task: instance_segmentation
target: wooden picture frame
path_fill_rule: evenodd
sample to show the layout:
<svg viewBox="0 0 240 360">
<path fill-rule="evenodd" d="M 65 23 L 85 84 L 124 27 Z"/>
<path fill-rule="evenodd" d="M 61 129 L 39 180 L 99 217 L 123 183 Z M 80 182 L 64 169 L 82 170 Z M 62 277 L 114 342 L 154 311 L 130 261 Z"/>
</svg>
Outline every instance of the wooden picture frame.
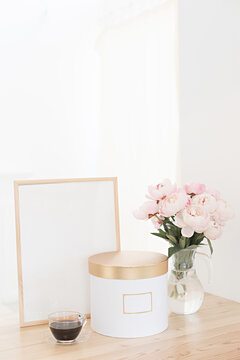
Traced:
<svg viewBox="0 0 240 360">
<path fill-rule="evenodd" d="M 95 252 L 120 250 L 119 212 L 118 201 L 118 186 L 116 177 L 105 177 L 101 178 L 85 178 L 36 180 L 20 180 L 14 181 L 15 212 L 16 226 L 17 260 L 18 274 L 19 300 L 19 315 L 21 327 L 44 324 L 47 323 L 47 319 L 43 318 L 31 320 L 29 316 L 26 318 L 24 303 L 24 292 L 34 294 L 34 289 L 31 291 L 26 291 L 25 287 L 27 282 L 27 276 L 23 274 L 23 265 L 26 275 L 34 267 L 38 258 L 35 254 L 34 261 L 28 251 L 26 254 L 25 247 L 30 244 L 30 253 L 31 253 L 31 246 L 40 244 L 31 244 L 28 240 L 24 240 L 23 237 L 32 239 L 31 234 L 34 234 L 31 226 L 39 229 L 39 223 L 41 216 L 36 216 L 36 220 L 33 214 L 43 214 L 43 218 L 47 217 L 38 204 L 37 198 L 41 204 L 42 193 L 46 202 L 50 201 L 53 187 L 51 185 L 56 185 L 55 189 L 57 193 L 62 194 L 59 186 L 66 190 L 68 188 L 69 194 L 74 192 L 74 187 L 79 189 L 79 193 L 85 194 L 87 189 L 85 184 L 90 184 L 89 187 L 92 188 L 95 181 L 98 201 L 100 201 L 103 196 L 100 186 L 103 186 L 109 200 L 109 208 L 107 211 L 110 221 L 114 219 L 115 224 L 111 224 L 108 236 L 108 245 L 103 245 L 103 250 Z M 25 264 L 29 255 L 31 264 L 28 268 Z M 88 275 L 88 268 L 84 266 L 84 270 L 80 272 L 83 277 L 83 271 Z M 77 309 L 60 309 L 58 308 L 53 311 L 64 310 L 79 310 Z M 104 211 L 102 207 L 99 211 L 99 218 Z M 65 211 L 64 205 L 61 210 L 57 206 L 57 212 L 59 211 Z M 80 190 L 81 186 L 77 184 L 84 184 L 85 188 Z M 37 190 L 39 190 L 40 196 L 36 198 Z M 44 209 L 49 209 L 43 201 Z M 31 189 L 34 194 L 29 193 L 27 189 Z M 62 222 L 58 222 L 59 226 L 62 227 Z M 48 189 L 47 195 L 43 189 Z M 73 199 L 73 203 L 80 203 Z M 60 228 L 55 231 L 59 234 Z M 46 271 L 46 279 L 48 276 L 47 269 Z M 28 205 L 23 206 L 24 201 Z M 46 243 L 48 244 L 46 234 Z M 38 268 L 37 275 L 40 272 Z M 107 225 L 109 223 L 106 218 Z M 80 246 L 80 242 L 76 243 Z M 89 312 L 86 316 L 89 317 Z M 44 188 L 42 185 L 46 185 Z M 111 195 L 113 198 L 111 201 Z M 35 212 L 35 206 L 37 209 Z M 24 195 L 26 199 L 24 200 Z M 84 223 L 82 222 L 84 228 Z"/>
</svg>

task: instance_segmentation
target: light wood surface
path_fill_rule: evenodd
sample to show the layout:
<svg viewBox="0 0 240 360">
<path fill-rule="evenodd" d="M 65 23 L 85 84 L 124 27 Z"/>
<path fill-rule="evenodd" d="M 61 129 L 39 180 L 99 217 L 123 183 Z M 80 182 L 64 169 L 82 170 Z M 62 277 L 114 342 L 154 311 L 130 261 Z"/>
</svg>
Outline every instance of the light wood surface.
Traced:
<svg viewBox="0 0 240 360">
<path fill-rule="evenodd" d="M 183 316 L 171 314 L 169 318 L 169 328 L 164 333 L 149 337 L 134 339 L 121 339 L 106 337 L 92 332 L 87 342 L 64 346 L 51 344 L 46 340 L 50 333 L 46 325 L 42 325 L 19 329 L 17 310 L 2 309 L 0 313 L 0 360 L 7 360 L 101 360 L 179 360 L 240 360 L 240 304 L 212 295 L 206 295 L 203 306 L 197 314 Z M 90 320 L 87 325 L 87 330 L 90 325 Z"/>
</svg>

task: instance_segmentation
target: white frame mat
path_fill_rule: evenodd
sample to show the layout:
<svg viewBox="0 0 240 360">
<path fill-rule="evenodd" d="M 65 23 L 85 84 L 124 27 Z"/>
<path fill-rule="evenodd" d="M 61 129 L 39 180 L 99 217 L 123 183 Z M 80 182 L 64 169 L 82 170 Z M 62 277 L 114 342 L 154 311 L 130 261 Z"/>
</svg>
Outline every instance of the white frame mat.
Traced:
<svg viewBox="0 0 240 360">
<path fill-rule="evenodd" d="M 118 201 L 117 178 L 60 179 L 52 180 L 23 180 L 14 182 L 18 272 L 20 327 L 42 324 L 47 322 L 47 315 L 53 311 L 70 310 L 78 311 L 90 315 L 88 256 L 101 252 L 108 251 L 120 250 L 119 217 Z"/>
</svg>

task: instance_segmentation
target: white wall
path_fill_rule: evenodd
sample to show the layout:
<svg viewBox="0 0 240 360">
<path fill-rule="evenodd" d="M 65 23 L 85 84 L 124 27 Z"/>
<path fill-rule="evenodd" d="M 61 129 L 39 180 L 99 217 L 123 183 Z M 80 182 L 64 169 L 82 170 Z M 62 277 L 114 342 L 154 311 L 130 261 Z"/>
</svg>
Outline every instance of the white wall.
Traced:
<svg viewBox="0 0 240 360">
<path fill-rule="evenodd" d="M 15 301 L 17 297 L 17 282 L 13 190 L 13 179 L 119 176 L 120 228 L 123 248 L 161 248 L 162 242 L 150 235 L 150 224 L 136 220 L 131 212 L 144 201 L 147 185 L 165 177 L 176 178 L 176 163 L 178 124 L 176 108 L 175 57 L 175 0 L 144 1 L 66 0 L 24 0 L 0 1 L 0 117 L 1 121 L 0 142 L 1 161 L 0 166 L 0 299 L 6 302 Z"/>
<path fill-rule="evenodd" d="M 175 181 L 177 169 L 178 123 L 176 87 L 176 16 L 175 0 L 170 0 L 151 11 L 145 12 L 139 16 L 130 19 L 107 30 L 98 40 L 98 45 L 101 62 L 102 85 L 101 92 L 101 125 L 99 129 L 102 139 L 101 147 L 99 148 L 101 161 L 100 167 L 102 173 L 109 173 L 110 169 L 119 176 L 121 244 L 122 249 L 158 250 L 167 252 L 167 244 L 162 240 L 149 234 L 153 229 L 152 223 L 136 220 L 131 212 L 146 200 L 147 185 L 157 183 L 162 179 L 168 177 Z"/>
<path fill-rule="evenodd" d="M 240 249 L 239 219 L 240 207 L 240 196 L 239 192 L 240 176 L 240 165 L 239 161 L 240 153 L 240 0 L 179 0 L 179 46 L 180 102 L 180 130 L 181 152 L 182 180 L 184 182 L 193 180 L 203 182 L 220 190 L 223 196 L 232 206 L 236 213 L 235 218 L 227 224 L 223 236 L 214 242 L 213 268 L 212 281 L 210 285 L 206 287 L 211 293 L 235 300 L 240 301 L 239 263 Z M 205 272 L 202 266 L 201 272 Z"/>
<path fill-rule="evenodd" d="M 98 9 L 96 1 L 92 0 L 83 6 L 83 1 L 69 1 L 66 6 L 63 0 L 46 2 L 38 0 L 34 1 L 29 0 L 23 1 L 12 0 L 0 2 L 0 117 L 1 121 L 0 142 L 0 151 L 1 157 L 0 172 L 0 299 L 6 302 L 17 301 L 17 282 L 13 183 L 13 179 L 84 177 L 98 175 L 97 134 L 91 130 L 95 125 L 97 108 L 95 92 L 96 86 L 96 64 L 98 57 L 94 50 L 96 14 Z M 92 147 L 89 153 L 85 142 L 91 132 Z"/>
<path fill-rule="evenodd" d="M 119 175 L 121 230 L 123 248 L 136 248 L 163 249 L 163 243 L 149 234 L 151 226 L 132 218 L 131 212 L 143 199 L 147 184 L 168 176 L 174 179 L 176 167 L 175 161 L 177 118 L 175 113 L 174 94 L 167 87 L 174 77 L 173 48 L 168 44 L 174 44 L 174 1 L 170 1 L 153 11 L 146 12 L 133 21 L 127 21 L 110 29 L 96 42 L 96 14 L 98 1 L 73 1 L 59 0 L 46 2 L 29 0 L 23 3 L 17 0 L 13 0 L 0 3 L 0 77 L 0 113 L 2 129 L 0 133 L 1 166 L 0 181 L 0 258 L 1 298 L 6 301 L 15 300 L 17 292 L 13 196 L 12 179 L 17 178 L 72 177 Z M 239 204 L 238 185 L 240 178 L 239 162 L 240 96 L 240 0 L 179 0 L 179 30 L 181 151 L 182 181 L 201 181 L 219 189 L 236 211 L 235 219 L 229 222 L 222 237 L 214 243 L 213 270 L 212 284 L 206 288 L 211 292 L 240 301 L 240 290 L 238 284 L 238 261 L 240 250 L 238 223 Z M 126 54 L 122 62 L 121 57 L 124 51 L 131 51 L 131 63 Z M 139 53 L 142 59 L 136 67 L 133 60 Z M 138 45 L 135 53 L 131 45 L 135 40 Z M 141 32 L 149 32 L 148 39 L 141 36 Z M 165 75 L 161 71 L 161 63 L 167 69 Z M 201 272 L 206 278 L 206 271 L 202 268 Z M 169 129 L 173 135 L 168 138 Z"/>
</svg>

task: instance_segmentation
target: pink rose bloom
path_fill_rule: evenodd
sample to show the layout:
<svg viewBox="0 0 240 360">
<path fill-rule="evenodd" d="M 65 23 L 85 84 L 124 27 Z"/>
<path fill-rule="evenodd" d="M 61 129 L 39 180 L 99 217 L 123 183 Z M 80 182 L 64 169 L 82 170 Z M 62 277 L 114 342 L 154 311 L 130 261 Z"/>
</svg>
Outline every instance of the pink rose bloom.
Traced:
<svg viewBox="0 0 240 360">
<path fill-rule="evenodd" d="M 191 202 L 192 205 L 204 207 L 205 208 L 207 212 L 212 213 L 216 210 L 217 204 L 216 198 L 207 193 L 203 193 L 192 197 Z"/>
<path fill-rule="evenodd" d="M 162 199 L 167 196 L 176 191 L 176 184 L 172 184 L 170 180 L 168 179 L 164 179 L 163 182 L 155 186 L 156 185 L 150 185 L 148 188 L 149 195 L 146 195 L 146 197 L 152 200 L 158 200 Z"/>
<path fill-rule="evenodd" d="M 139 209 L 134 211 L 133 214 L 137 219 L 141 220 L 145 220 L 149 218 L 153 215 L 157 213 L 158 213 L 158 206 L 156 202 L 157 201 L 145 201 L 139 208 Z"/>
<path fill-rule="evenodd" d="M 222 235 L 222 226 L 217 223 L 216 221 L 212 220 L 211 220 L 208 228 L 204 231 L 204 235 L 210 240 L 215 240 Z"/>
<path fill-rule="evenodd" d="M 191 205 L 192 206 L 187 207 L 183 210 L 182 214 L 182 218 L 185 225 L 193 229 L 193 231 L 198 232 L 196 233 L 201 233 L 207 229 L 209 225 L 209 216 L 207 212 L 204 207 Z"/>
<path fill-rule="evenodd" d="M 184 188 L 187 194 L 191 195 L 192 194 L 201 194 L 206 191 L 206 186 L 203 184 L 198 183 L 194 182 L 193 182 L 189 184 L 186 184 L 184 187 Z"/>
<path fill-rule="evenodd" d="M 230 219 L 234 216 L 234 213 L 232 209 L 227 203 L 227 202 L 221 199 L 217 201 L 217 204 L 216 215 L 219 220 L 219 222 L 224 222 Z"/>
<path fill-rule="evenodd" d="M 183 192 L 174 192 L 159 202 L 159 214 L 165 217 L 169 217 L 174 215 L 181 210 L 184 209 L 188 201 L 188 196 Z"/>
</svg>

